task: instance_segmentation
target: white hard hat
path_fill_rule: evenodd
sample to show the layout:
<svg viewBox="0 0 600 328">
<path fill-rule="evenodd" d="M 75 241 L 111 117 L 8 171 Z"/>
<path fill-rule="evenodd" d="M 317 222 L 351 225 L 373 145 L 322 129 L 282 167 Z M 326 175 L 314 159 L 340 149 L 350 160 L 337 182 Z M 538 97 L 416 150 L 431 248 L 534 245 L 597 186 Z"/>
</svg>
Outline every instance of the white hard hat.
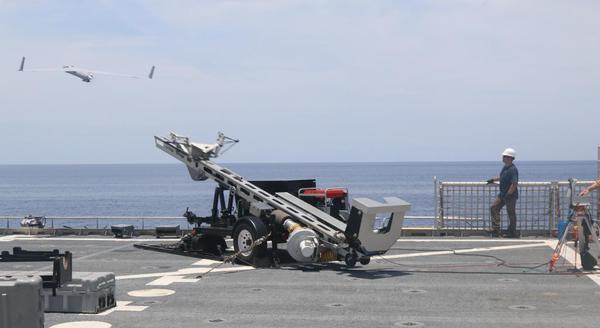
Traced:
<svg viewBox="0 0 600 328">
<path fill-rule="evenodd" d="M 507 148 L 503 151 L 502 156 L 508 156 L 514 158 L 516 157 L 516 151 L 512 148 Z"/>
</svg>

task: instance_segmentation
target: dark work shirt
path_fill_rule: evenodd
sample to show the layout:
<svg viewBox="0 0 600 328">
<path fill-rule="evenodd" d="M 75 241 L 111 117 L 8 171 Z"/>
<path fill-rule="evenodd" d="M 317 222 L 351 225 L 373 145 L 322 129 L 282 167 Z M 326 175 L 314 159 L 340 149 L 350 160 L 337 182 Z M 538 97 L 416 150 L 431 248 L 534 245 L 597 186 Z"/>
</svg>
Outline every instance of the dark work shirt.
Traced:
<svg viewBox="0 0 600 328">
<path fill-rule="evenodd" d="M 518 182 L 518 172 L 517 168 L 514 164 L 508 167 L 504 166 L 500 174 L 500 183 L 499 187 L 500 191 L 499 197 L 504 198 L 506 195 L 512 183 Z M 518 189 L 510 196 L 513 197 L 518 198 Z"/>
</svg>

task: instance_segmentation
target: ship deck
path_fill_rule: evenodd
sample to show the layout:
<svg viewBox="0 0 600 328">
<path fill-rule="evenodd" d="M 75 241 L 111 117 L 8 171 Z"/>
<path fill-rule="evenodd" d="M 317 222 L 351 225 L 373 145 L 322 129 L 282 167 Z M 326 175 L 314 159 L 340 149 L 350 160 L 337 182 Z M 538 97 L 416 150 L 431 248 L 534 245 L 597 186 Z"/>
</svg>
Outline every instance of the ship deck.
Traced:
<svg viewBox="0 0 600 328">
<path fill-rule="evenodd" d="M 225 264 L 207 260 L 155 252 L 134 248 L 133 243 L 164 243 L 165 239 L 144 238 L 122 239 L 87 236 L 54 237 L 10 235 L 0 238 L 0 250 L 9 250 L 17 246 L 27 250 L 58 250 L 72 252 L 74 271 L 114 272 L 117 277 L 117 307 L 96 315 L 46 313 L 46 327 L 144 327 L 400 327 L 566 327 L 597 327 L 600 298 L 600 275 L 573 271 L 574 252 L 569 248 L 565 260 L 560 260 L 559 273 L 548 273 L 544 263 L 549 260 L 556 240 L 540 238 L 523 239 L 457 238 L 401 238 L 388 253 L 381 257 L 374 257 L 369 265 L 346 268 L 342 262 L 305 265 L 291 264 L 276 268 L 257 269 L 248 266 Z M 28 270 L 48 270 L 47 263 L 1 263 L 1 271 Z"/>
</svg>

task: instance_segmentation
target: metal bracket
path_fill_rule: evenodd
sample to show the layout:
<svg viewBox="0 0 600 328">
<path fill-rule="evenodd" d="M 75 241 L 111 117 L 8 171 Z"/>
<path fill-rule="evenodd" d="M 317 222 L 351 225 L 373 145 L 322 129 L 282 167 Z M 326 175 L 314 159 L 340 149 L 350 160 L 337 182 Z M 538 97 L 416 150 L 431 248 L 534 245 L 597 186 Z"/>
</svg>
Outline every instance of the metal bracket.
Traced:
<svg viewBox="0 0 600 328">
<path fill-rule="evenodd" d="M 53 295 L 55 295 L 56 289 L 61 287 L 64 284 L 72 280 L 72 252 L 66 251 L 61 255 L 57 249 L 50 251 L 28 251 L 24 250 L 19 247 L 13 247 L 13 254 L 11 254 L 7 251 L 2 251 L 0 254 L 0 262 L 44 262 L 46 261 L 53 262 L 53 271 L 52 275 L 41 275 L 43 282 L 43 288 L 53 288 Z"/>
</svg>

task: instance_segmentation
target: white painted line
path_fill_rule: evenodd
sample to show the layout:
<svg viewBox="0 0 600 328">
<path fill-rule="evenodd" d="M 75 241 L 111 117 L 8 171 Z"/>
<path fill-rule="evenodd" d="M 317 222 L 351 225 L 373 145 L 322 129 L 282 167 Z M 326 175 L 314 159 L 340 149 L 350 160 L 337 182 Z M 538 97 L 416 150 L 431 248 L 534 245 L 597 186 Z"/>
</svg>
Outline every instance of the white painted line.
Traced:
<svg viewBox="0 0 600 328">
<path fill-rule="evenodd" d="M 134 297 L 160 297 L 167 296 L 175 294 L 175 290 L 165 289 L 146 289 L 142 290 L 136 290 L 128 292 L 128 295 Z"/>
<path fill-rule="evenodd" d="M 191 264 L 194 266 L 211 266 L 215 264 L 219 264 L 223 263 L 221 261 L 217 261 L 208 259 L 203 259 Z"/>
<path fill-rule="evenodd" d="M 560 256 L 572 265 L 576 266 L 577 269 L 582 270 L 581 262 L 579 255 L 575 249 L 567 245 L 563 248 L 564 256 Z M 587 274 L 585 275 L 600 287 L 600 274 Z M 553 241 L 549 241 L 545 244 L 553 249 L 555 249 L 559 241 L 555 240 Z M 576 260 L 577 258 L 577 262 L 575 262 Z"/>
<path fill-rule="evenodd" d="M 460 254 L 462 253 L 485 252 L 489 251 L 514 249 L 527 248 L 535 247 L 546 246 L 546 243 L 538 243 L 536 244 L 513 245 L 490 247 L 475 248 L 469 249 L 464 249 L 452 251 L 439 251 L 425 252 L 405 254 L 387 255 L 379 256 L 385 259 L 410 258 L 415 257 L 434 256 L 441 255 L 448 255 L 456 253 Z"/>
<path fill-rule="evenodd" d="M 117 275 L 116 280 L 155 278 L 178 276 L 181 277 L 197 274 L 195 275 L 203 274 L 212 269 L 209 267 L 196 267 L 194 268 L 183 268 L 176 271 L 170 272 L 149 273 L 118 276 Z M 484 247 L 468 249 L 456 250 L 456 253 L 464 253 L 483 252 L 499 250 L 505 250 L 536 247 L 546 246 L 546 242 L 539 242 L 516 245 L 512 245 L 489 247 Z M 385 259 L 392 259 L 444 255 L 449 255 L 455 253 L 452 251 L 433 251 L 431 252 L 425 252 L 406 254 L 386 255 L 380 256 Z M 211 271 L 216 273 L 246 271 L 255 269 L 254 267 L 246 266 L 235 266 L 229 267 L 217 268 Z M 212 263 L 205 259 L 194 263 L 193 265 L 202 265 Z M 153 282 L 160 283 L 166 283 L 172 280 L 162 280 L 158 279 Z M 213 261 L 219 263 L 221 262 Z"/>
<path fill-rule="evenodd" d="M 116 311 L 129 312 L 139 312 L 143 311 L 149 307 L 147 306 L 128 305 L 132 303 L 131 301 L 117 301 L 117 303 L 116 307 L 112 308 L 101 313 L 94 315 L 101 316 L 105 316 L 112 313 Z"/>
<path fill-rule="evenodd" d="M 100 313 L 96 314 L 81 314 L 79 315 L 86 316 L 88 315 L 93 316 L 104 316 L 108 315 L 112 313 L 117 310 L 118 304 L 117 307 L 112 308 Z"/>
<path fill-rule="evenodd" d="M 208 267 L 201 267 L 199 268 L 186 268 L 171 272 L 148 273 L 142 274 L 129 275 L 121 276 L 117 276 L 115 280 L 139 279 L 148 278 L 152 278 L 170 276 L 184 276 L 196 274 L 202 274 L 207 272 L 212 269 Z M 216 273 L 223 272 L 236 272 L 241 271 L 254 270 L 254 267 L 246 266 L 237 266 L 233 267 L 216 268 L 210 272 Z"/>
<path fill-rule="evenodd" d="M 131 245 L 126 245 L 128 244 L 124 245 L 121 245 L 113 247 L 90 254 L 74 258 L 74 259 L 80 261 L 78 260 L 87 259 L 96 256 L 112 252 L 116 250 L 128 248 L 133 246 Z"/>
<path fill-rule="evenodd" d="M 115 311 L 134 312 L 140 312 L 146 309 L 149 306 L 144 306 L 128 305 L 132 303 L 131 301 L 119 301 L 118 300 L 116 308 L 115 306 Z"/>
<path fill-rule="evenodd" d="M 45 241 L 49 240 L 56 241 L 97 241 L 120 242 L 149 242 L 153 241 L 156 242 L 160 242 L 161 240 L 154 239 L 120 238 L 100 238 L 78 237 L 63 237 L 41 236 L 15 235 L 12 235 L 12 240 L 16 240 Z"/>
<path fill-rule="evenodd" d="M 109 328 L 113 326 L 109 323 L 97 321 L 78 321 L 76 322 L 71 322 L 63 323 L 51 326 L 50 328 Z"/>
<path fill-rule="evenodd" d="M 119 276 L 116 277 L 116 280 L 141 279 L 148 278 L 155 278 L 160 277 L 171 276 L 182 275 L 181 269 L 177 271 L 169 272 L 149 273 L 129 275 Z M 205 273 L 209 270 L 211 269 L 209 268 L 195 268 L 194 273 L 200 274 Z"/>
<path fill-rule="evenodd" d="M 16 239 L 29 240 L 47 240 L 49 239 L 59 241 L 90 241 L 135 242 L 159 242 L 160 240 L 153 238 L 102 238 L 76 237 L 63 237 L 41 236 L 19 235 L 9 235 L 0 237 L 0 242 L 5 241 L 12 241 Z M 406 237 L 408 238 L 398 239 L 397 242 L 434 242 L 445 243 L 462 242 L 466 243 L 473 242 L 483 242 L 506 243 L 536 243 L 549 241 L 553 239 L 499 239 L 495 238 L 471 239 L 466 238 L 458 239 L 453 239 L 453 237 L 427 238 L 420 238 Z M 225 241 L 232 242 L 231 238 Z"/>
<path fill-rule="evenodd" d="M 216 273 L 245 271 L 250 270 L 255 270 L 255 268 L 250 266 L 234 266 L 232 267 L 225 267 L 217 268 L 211 271 L 211 272 Z M 179 273 L 184 275 L 188 275 L 197 273 L 196 270 L 201 268 L 186 268 L 178 270 Z M 209 268 L 203 268 L 201 269 L 206 269 L 199 273 L 204 273 L 207 271 L 211 269 Z"/>
<path fill-rule="evenodd" d="M 146 285 L 151 286 L 167 286 L 172 284 L 173 283 L 194 283 L 200 281 L 200 279 L 187 279 L 183 277 L 185 276 L 164 276 L 166 277 L 161 277 L 151 282 L 146 284 Z"/>
<path fill-rule="evenodd" d="M 452 237 L 442 237 L 438 238 L 416 238 L 398 239 L 397 242 L 425 242 L 429 243 L 432 242 L 436 242 L 445 243 L 443 242 L 452 243 L 454 242 L 459 243 L 481 242 L 492 243 L 537 243 L 550 241 L 553 239 L 500 239 L 496 238 L 480 239 L 470 239 L 466 238 L 458 239 L 452 239 Z"/>
</svg>

